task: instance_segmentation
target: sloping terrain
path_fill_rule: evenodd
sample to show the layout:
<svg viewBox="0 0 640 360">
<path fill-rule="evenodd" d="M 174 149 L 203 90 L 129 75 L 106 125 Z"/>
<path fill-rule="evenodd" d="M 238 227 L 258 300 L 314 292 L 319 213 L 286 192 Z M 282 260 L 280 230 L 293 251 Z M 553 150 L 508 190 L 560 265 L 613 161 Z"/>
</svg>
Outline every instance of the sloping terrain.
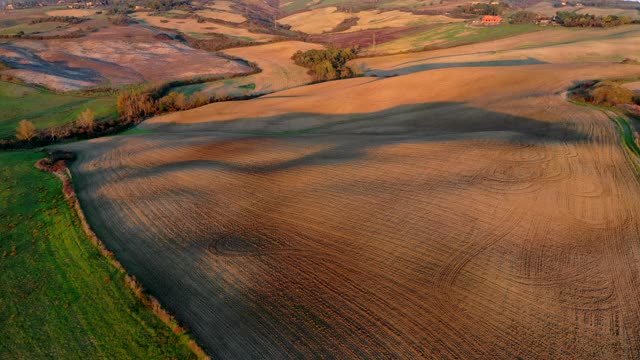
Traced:
<svg viewBox="0 0 640 360">
<path fill-rule="evenodd" d="M 252 32 L 235 24 L 233 25 L 228 25 L 216 23 L 202 22 L 198 22 L 196 18 L 169 18 L 162 16 L 158 16 L 145 12 L 136 12 L 133 17 L 158 28 L 177 30 L 184 33 L 191 34 L 206 34 L 211 33 L 222 34 L 240 38 L 248 41 L 265 42 L 272 40 L 275 36 L 268 34 Z"/>
<path fill-rule="evenodd" d="M 522 62 L 520 58 L 476 65 L 457 62 L 457 56 L 470 50 L 459 48 L 438 52 L 440 66 L 411 69 L 388 78 L 365 77 L 296 88 L 249 101 L 220 103 L 151 119 L 141 126 L 145 134 L 106 138 L 61 146 L 79 153 L 72 170 L 81 201 L 95 230 L 133 274 L 190 328 L 215 358 L 354 357 L 441 358 L 640 358 L 640 263 L 638 181 L 622 146 L 614 123 L 602 112 L 568 103 L 561 94 L 578 80 L 639 75 L 638 65 L 536 61 Z M 368 64 L 371 72 L 408 68 L 414 60 L 432 59 L 431 53 L 382 58 Z M 626 39 L 638 43 L 637 35 Z"/>
<path fill-rule="evenodd" d="M 400 74 L 424 70 L 434 66 L 447 67 L 446 63 L 456 63 L 460 66 L 499 65 L 499 61 L 531 61 L 557 63 L 610 62 L 620 62 L 627 58 L 640 58 L 640 44 L 637 40 L 640 35 L 640 26 L 634 25 L 605 29 L 582 29 L 552 28 L 497 40 L 478 43 L 447 49 L 390 56 L 365 58 L 353 61 L 364 69 L 376 69 L 375 74 L 383 74 L 378 70 L 387 70 L 387 74 L 393 73 Z M 378 47 L 378 51 L 397 50 L 391 42 Z"/>
<path fill-rule="evenodd" d="M 105 85 L 117 86 L 127 84 L 173 80 L 203 76 L 220 76 L 252 71 L 249 67 L 239 62 L 229 60 L 208 52 L 191 48 L 176 41 L 161 41 L 154 38 L 155 33 L 139 26 L 111 27 L 78 39 L 38 41 L 23 40 L 0 44 L 0 61 L 13 68 L 2 72 L 19 78 L 29 83 L 39 84 L 53 89 L 65 91 Z"/>
<path fill-rule="evenodd" d="M 15 137 L 17 126 L 22 119 L 30 119 L 38 129 L 62 125 L 76 120 L 79 114 L 86 109 L 92 109 L 98 121 L 113 120 L 117 118 L 115 97 L 86 97 L 63 94 L 57 94 L 41 89 L 5 82 L 0 82 L 0 130 L 0 139 Z"/>
<path fill-rule="evenodd" d="M 264 94 L 302 85 L 312 82 L 312 78 L 308 73 L 308 69 L 295 64 L 291 58 L 296 51 L 303 51 L 323 48 L 321 45 L 296 41 L 286 41 L 262 45 L 223 50 L 225 54 L 257 63 L 262 72 L 253 75 L 193 85 L 188 85 L 172 89 L 190 95 L 195 92 L 200 91 L 208 95 L 227 96 L 233 96 L 259 94 Z"/>
<path fill-rule="evenodd" d="M 64 198 L 62 182 L 53 175 L 35 168 L 34 163 L 42 158 L 44 154 L 33 151 L 0 152 L 0 284 L 0 324 L 3 334 L 0 344 L 0 359 L 132 359 L 197 359 L 187 346 L 188 338 L 177 336 L 146 307 L 124 283 L 124 274 L 111 265 L 86 234 L 75 211 Z"/>
<path fill-rule="evenodd" d="M 445 23 L 463 21 L 460 19 L 456 19 L 440 15 L 416 15 L 409 12 L 396 10 L 388 11 L 371 10 L 352 13 L 338 11 L 337 7 L 326 7 L 294 14 L 278 20 L 279 23 L 290 25 L 293 30 L 304 32 L 310 34 L 319 34 L 327 32 L 332 32 L 336 26 L 345 20 L 352 18 L 358 18 L 354 25 L 344 32 L 351 32 L 372 29 L 379 29 L 383 28 L 415 26 L 440 23 Z"/>
</svg>

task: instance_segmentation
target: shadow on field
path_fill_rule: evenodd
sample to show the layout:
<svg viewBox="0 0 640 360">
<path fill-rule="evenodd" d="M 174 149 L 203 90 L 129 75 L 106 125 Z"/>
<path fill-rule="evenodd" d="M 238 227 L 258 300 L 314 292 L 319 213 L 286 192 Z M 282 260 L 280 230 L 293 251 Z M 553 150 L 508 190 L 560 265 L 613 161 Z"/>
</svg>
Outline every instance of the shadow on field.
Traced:
<svg viewBox="0 0 640 360">
<path fill-rule="evenodd" d="M 584 142 L 589 137 L 565 125 L 489 111 L 453 101 L 400 106 L 377 112 L 340 115 L 301 113 L 189 125 L 147 124 L 154 132 L 56 146 L 80 152 L 73 166 L 74 181 L 90 224 L 129 271 L 180 320 L 187 324 L 213 358 L 304 358 L 311 354 L 340 358 L 367 357 L 367 353 L 353 353 L 342 348 L 342 336 L 331 337 L 335 329 L 351 331 L 351 313 L 334 315 L 325 309 L 342 308 L 354 300 L 340 300 L 359 280 L 371 275 L 370 260 L 356 266 L 364 251 L 377 256 L 366 242 L 349 245 L 347 233 L 350 228 L 368 226 L 358 219 L 378 224 L 398 223 L 397 234 L 405 235 L 402 218 L 377 219 L 365 211 L 361 217 L 354 208 L 341 208 L 343 202 L 323 199 L 323 195 L 340 194 L 335 199 L 352 194 L 353 203 L 383 211 L 387 204 L 398 210 L 407 197 L 395 197 L 404 184 L 389 184 L 366 172 L 385 174 L 386 168 L 372 166 L 362 170 L 354 163 L 352 177 L 325 183 L 334 173 L 319 177 L 323 185 L 303 177 L 280 177 L 285 170 L 318 166 L 320 171 L 371 156 L 371 150 L 399 143 L 448 143 L 466 141 L 465 146 L 474 147 L 472 140 L 521 143 Z M 429 192 L 442 184 L 474 184 L 475 177 L 443 179 L 460 174 L 437 170 L 449 159 L 423 158 L 419 151 L 414 157 L 402 159 L 409 175 L 413 165 L 431 161 L 434 174 L 427 183 L 417 175 L 414 179 Z M 316 207 L 323 210 L 296 218 L 282 209 L 295 202 L 300 190 L 289 190 L 288 184 L 311 181 L 302 191 L 318 190 Z M 354 350 L 376 347 L 375 341 L 357 335 Z M 333 228 L 327 214 L 335 212 L 353 215 Z M 421 216 L 412 222 L 427 221 L 426 207 L 404 213 L 402 217 Z M 424 236 L 422 232 L 402 248 L 420 249 Z M 377 194 L 379 202 L 364 202 L 363 187 L 370 194 Z M 337 262 L 334 249 L 348 249 L 343 262 Z M 131 184 L 139 190 L 140 197 L 120 198 L 121 194 L 131 194 Z M 145 187 L 153 188 L 160 178 L 168 186 L 149 193 Z M 428 293 L 415 302 L 423 305 L 432 299 Z M 317 217 L 317 226 L 308 226 L 304 219 Z M 332 284 L 336 291 L 328 294 L 326 284 Z M 381 312 L 381 321 L 394 317 Z M 424 308 L 425 315 L 441 311 Z M 309 326 L 309 319 L 318 319 L 317 325 Z M 385 327 L 375 325 L 371 329 L 378 332 Z M 297 270 L 309 265 L 308 273 Z M 387 282 L 390 289 L 400 282 Z M 95 160 L 103 166 L 87 165 Z M 373 229 L 366 236 L 376 237 Z M 344 269 L 344 277 L 335 269 Z M 386 158 L 392 164 L 397 158 Z"/>
<path fill-rule="evenodd" d="M 222 122 L 210 122 L 190 125 L 168 124 L 152 124 L 147 127 L 153 129 L 153 133 L 141 135 L 142 139 L 157 140 L 157 146 L 148 147 L 130 154 L 135 157 L 145 152 L 152 152 L 169 145 L 185 149 L 184 160 L 167 163 L 160 166 L 132 169 L 130 177 L 137 178 L 190 168 L 218 169 L 248 173 L 270 173 L 306 166 L 332 164 L 361 159 L 370 149 L 396 143 L 419 142 L 448 142 L 476 140 L 490 140 L 524 142 L 583 142 L 589 140 L 588 136 L 561 123 L 553 123 L 470 107 L 462 103 L 442 102 L 414 105 L 405 105 L 374 113 L 331 115 L 307 113 L 296 113 L 270 117 L 242 119 Z M 302 155 L 297 158 L 260 164 L 241 164 L 226 162 L 220 159 L 255 150 L 255 139 L 280 140 L 306 144 L 320 144 L 324 146 L 324 150 Z M 189 158 L 189 148 L 204 148 L 210 154 L 217 154 L 214 161 L 205 157 Z M 105 145 L 112 149 L 120 147 L 119 141 L 127 142 L 130 137 L 114 138 Z M 236 146 L 229 150 L 221 150 L 223 146 L 227 146 L 231 141 Z"/>
<path fill-rule="evenodd" d="M 537 59 L 529 57 L 529 58 L 522 60 L 503 60 L 489 61 L 467 62 L 437 63 L 419 64 L 391 70 L 372 70 L 366 71 L 366 76 L 389 77 L 410 74 L 423 71 L 450 68 L 475 67 L 491 67 L 512 66 L 535 65 L 546 64 L 548 63 Z"/>
<path fill-rule="evenodd" d="M 66 78 L 75 80 L 99 83 L 105 80 L 100 73 L 92 69 L 75 67 L 70 67 L 66 61 L 55 61 L 51 62 L 43 59 L 39 56 L 28 50 L 20 47 L 9 44 L 0 44 L 0 61 L 8 65 L 13 69 L 26 70 L 38 72 L 43 74 Z"/>
</svg>

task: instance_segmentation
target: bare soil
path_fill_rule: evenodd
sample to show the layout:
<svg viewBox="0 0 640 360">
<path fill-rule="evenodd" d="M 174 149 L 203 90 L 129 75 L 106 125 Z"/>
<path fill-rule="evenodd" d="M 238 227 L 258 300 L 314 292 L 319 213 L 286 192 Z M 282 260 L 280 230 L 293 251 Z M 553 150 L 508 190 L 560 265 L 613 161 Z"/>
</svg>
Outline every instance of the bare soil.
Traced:
<svg viewBox="0 0 640 360">
<path fill-rule="evenodd" d="M 136 25 L 126 27 L 111 27 L 78 39 L 38 41 L 27 41 L 23 40 L 0 44 L 0 60 L 14 69 L 5 71 L 29 83 L 39 84 L 57 90 L 68 91 L 103 85 L 117 86 L 145 82 L 153 82 L 200 77 L 228 75 L 252 71 L 249 67 L 237 61 L 232 61 L 208 52 L 191 48 L 176 41 L 160 41 L 155 37 L 157 33 Z"/>
<path fill-rule="evenodd" d="M 604 62 L 578 63 L 573 59 L 593 50 L 584 46 L 566 61 L 549 54 L 546 63 L 531 64 L 446 66 L 409 69 L 413 61 L 434 61 L 431 52 L 384 58 L 370 64 L 371 71 L 404 70 L 385 78 L 365 77 L 296 88 L 249 101 L 220 103 L 151 119 L 142 125 L 144 134 L 106 138 L 61 146 L 79 154 L 72 168 L 80 200 L 92 226 L 126 268 L 189 327 L 213 358 L 493 358 L 640 359 L 640 221 L 640 184 L 613 122 L 601 111 L 568 103 L 561 94 L 578 80 L 638 76 L 638 66 Z M 469 48 L 437 52 L 440 64 L 453 64 Z M 618 41 L 616 36 L 599 41 L 605 49 L 609 41 Z M 627 41 L 638 43 L 638 35 L 628 35 Z M 622 47 L 620 57 L 634 49 Z"/>
</svg>

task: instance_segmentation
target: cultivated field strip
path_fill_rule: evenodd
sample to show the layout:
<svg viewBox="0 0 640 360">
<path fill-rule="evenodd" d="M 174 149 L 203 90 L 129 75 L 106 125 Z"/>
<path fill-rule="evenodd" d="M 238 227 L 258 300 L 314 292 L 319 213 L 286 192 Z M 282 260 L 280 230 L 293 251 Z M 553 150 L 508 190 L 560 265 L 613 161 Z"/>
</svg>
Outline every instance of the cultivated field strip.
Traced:
<svg viewBox="0 0 640 360">
<path fill-rule="evenodd" d="M 191 329 L 210 354 L 218 358 L 543 358 L 640 358 L 640 270 L 638 181 L 624 154 L 614 124 L 602 113 L 567 103 L 558 93 L 574 81 L 595 76 L 624 76 L 639 71 L 632 66 L 597 66 L 540 65 L 498 68 L 441 69 L 381 80 L 359 79 L 300 88 L 238 104 L 235 119 L 228 103 L 215 104 L 188 112 L 155 118 L 145 125 L 152 133 L 96 140 L 63 146 L 79 153 L 72 170 L 80 198 L 93 227 L 131 272 Z M 490 91 L 489 81 L 510 91 Z"/>
</svg>

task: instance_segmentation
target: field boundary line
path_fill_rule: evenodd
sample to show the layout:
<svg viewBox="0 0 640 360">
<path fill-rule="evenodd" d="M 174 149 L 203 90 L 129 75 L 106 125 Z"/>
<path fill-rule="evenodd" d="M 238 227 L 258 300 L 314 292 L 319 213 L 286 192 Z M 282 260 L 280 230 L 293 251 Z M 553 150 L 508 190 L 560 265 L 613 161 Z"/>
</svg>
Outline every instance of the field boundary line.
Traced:
<svg viewBox="0 0 640 360">
<path fill-rule="evenodd" d="M 174 334 L 181 338 L 192 352 L 201 360 L 212 360 L 195 340 L 185 327 L 181 326 L 175 317 L 162 307 L 159 301 L 151 295 L 146 293 L 144 288 L 140 282 L 133 276 L 128 274 L 125 268 L 116 258 L 114 253 L 108 250 L 105 244 L 91 228 L 83 211 L 75 191 L 72 180 L 71 171 L 67 165 L 67 161 L 71 161 L 75 158 L 74 154 L 67 152 L 53 151 L 48 153 L 46 157 L 39 160 L 33 165 L 38 169 L 53 174 L 61 181 L 63 186 L 62 191 L 68 203 L 75 211 L 80 221 L 83 230 L 89 239 L 99 250 L 102 255 L 107 258 L 108 262 L 119 271 L 125 275 L 123 285 L 132 290 L 135 295 L 142 303 L 146 307 L 163 323 L 171 329 Z"/>
<path fill-rule="evenodd" d="M 636 178 L 640 180 L 640 147 L 636 141 L 640 136 L 633 128 L 627 119 L 627 117 L 618 110 L 610 108 L 601 107 L 586 103 L 564 96 L 565 100 L 575 105 L 586 107 L 602 112 L 609 120 L 616 124 L 616 129 L 618 133 L 625 156 L 630 162 L 634 170 L 635 170 Z"/>
</svg>

